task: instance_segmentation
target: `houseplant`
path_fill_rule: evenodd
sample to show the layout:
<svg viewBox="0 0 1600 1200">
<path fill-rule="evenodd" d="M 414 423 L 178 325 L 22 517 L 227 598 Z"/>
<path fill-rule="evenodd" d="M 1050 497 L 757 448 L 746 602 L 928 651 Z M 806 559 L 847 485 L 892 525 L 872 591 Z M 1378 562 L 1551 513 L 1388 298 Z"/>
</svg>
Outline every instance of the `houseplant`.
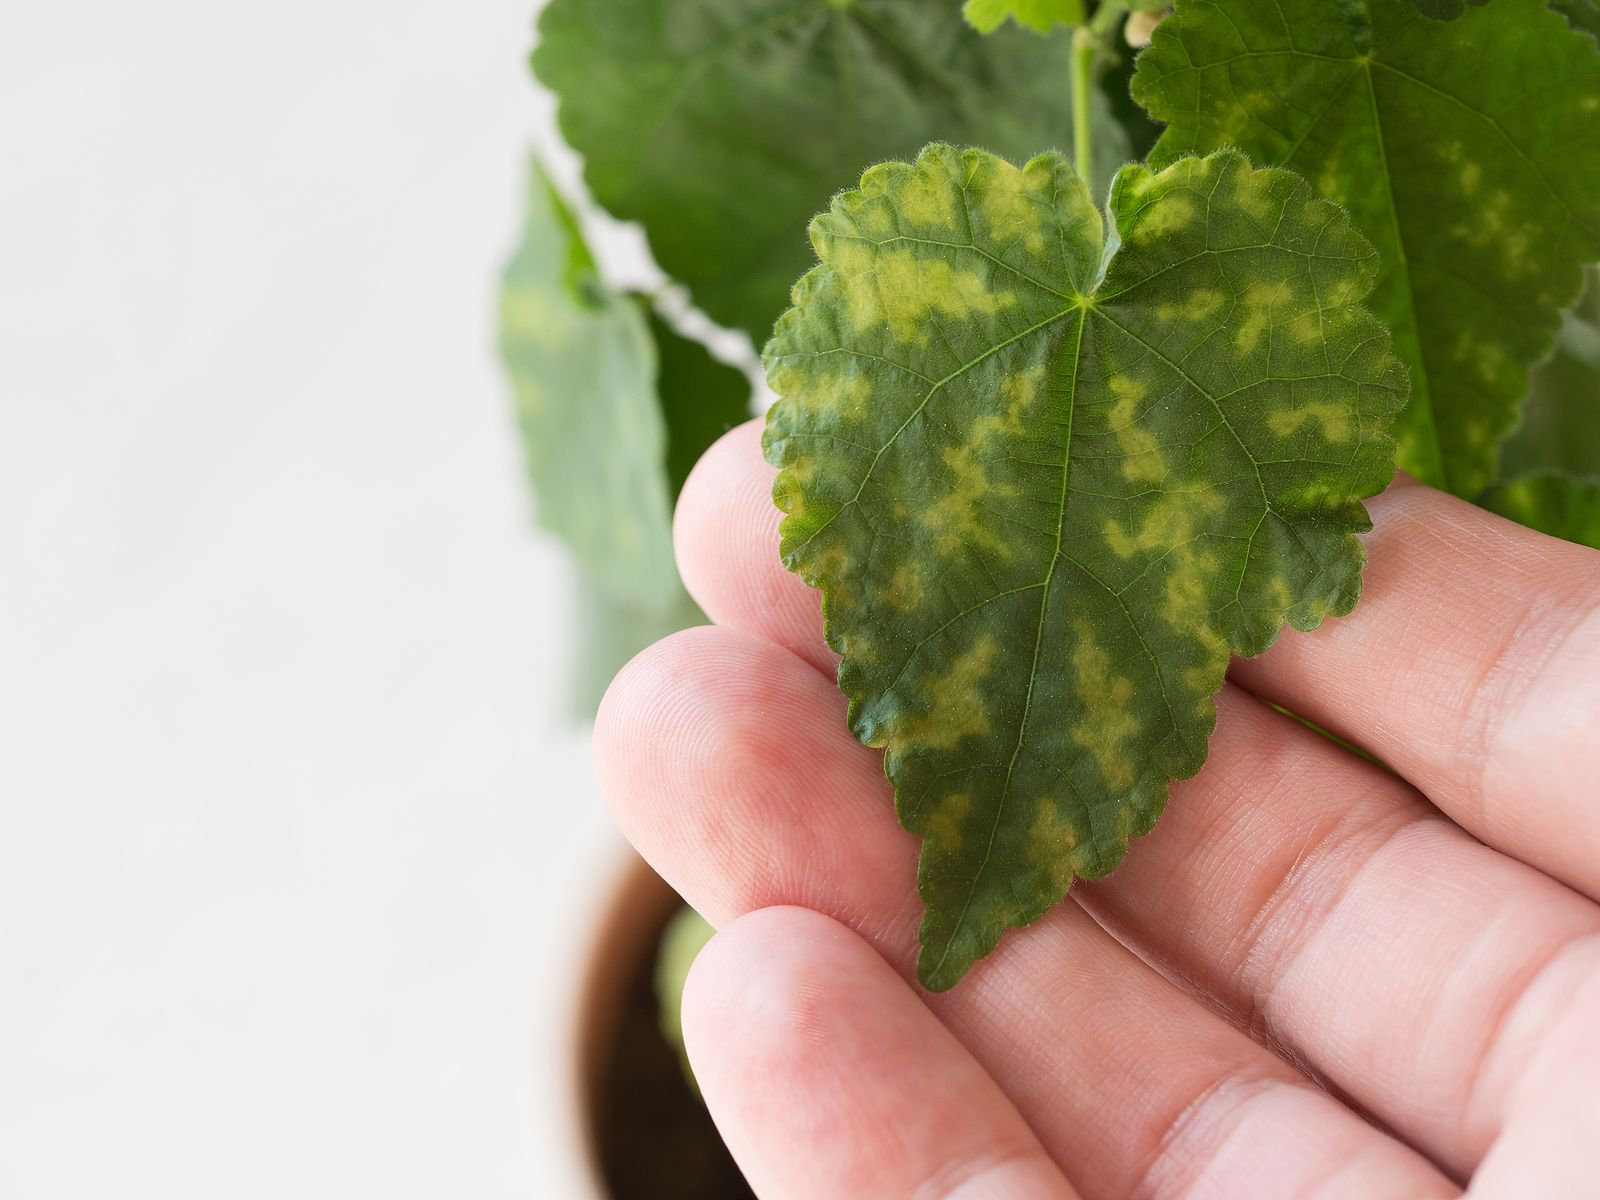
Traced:
<svg viewBox="0 0 1600 1200">
<path fill-rule="evenodd" d="M 1361 562 L 1350 538 L 1395 460 L 1420 478 L 1538 528 L 1594 544 L 1600 462 L 1593 453 L 1599 356 L 1591 301 L 1579 301 L 1584 268 L 1600 257 L 1599 12 L 1589 0 L 1248 5 L 1180 3 L 1131 72 L 1125 6 L 1068 1 L 966 6 L 989 40 L 962 29 L 952 8 L 884 2 L 737 5 L 563 4 L 548 8 L 534 67 L 563 97 L 563 130 L 585 157 L 596 200 L 645 227 L 660 260 L 709 315 L 764 342 L 809 254 L 792 231 L 877 159 L 917 161 L 871 169 L 812 229 L 824 266 L 807 274 L 766 355 L 779 405 L 769 433 L 793 565 L 824 589 L 857 735 L 888 750 L 907 825 L 924 840 L 924 984 L 946 988 L 1011 925 L 1032 921 L 1078 877 L 1104 873 L 1158 814 L 1168 782 L 1199 767 L 1228 650 L 1259 651 L 1285 621 L 1305 629 L 1355 603 Z M 1152 649 L 1153 673 L 1186 672 L 1181 717 L 1151 718 L 1149 679 L 1117 674 L 1102 613 L 1050 658 L 1007 665 L 1005 630 L 934 650 L 913 672 L 919 695 L 871 669 L 885 608 L 917 609 L 941 554 L 978 547 L 993 557 L 1037 555 L 990 508 L 1037 509 L 1049 487 L 980 470 L 986 447 L 1051 440 L 1033 397 L 1061 381 L 1093 398 L 1100 423 L 1056 440 L 1098 439 L 1128 488 L 1077 532 L 1096 571 L 1160 569 L 1122 618 L 1129 629 L 1158 618 L 1180 633 Z M 1058 756 L 1084 761 L 1070 798 L 1001 822 L 1013 770 L 923 803 L 927 776 L 972 769 L 973 746 L 1018 702 L 1025 726 L 1034 680 L 1071 680 L 1074 669 L 1110 686 L 1078 709 Z M 922 409 L 895 373 L 941 384 L 960 370 L 943 439 L 912 443 L 886 473 L 936 529 L 875 578 L 852 555 L 876 529 L 837 521 L 864 475 L 845 448 L 889 413 L 883 447 Z M 1021 362 L 1008 349 L 1071 323 L 1080 345 L 1125 341 L 1087 373 L 1056 344 Z M 1238 449 L 1213 455 L 1180 396 L 1179 377 L 1217 411 Z M 1255 559 L 1252 526 L 1275 527 L 1306 554 Z M 1246 466 L 1274 475 L 1249 497 L 1214 490 Z M 1055 554 L 1079 496 L 1058 469 Z M 1182 550 L 1202 537 L 1248 543 L 1236 560 Z M 980 857 L 963 861 L 960 836 L 973 819 L 993 829 Z M 823 372 L 815 364 L 835 351 L 882 367 Z M 871 516 L 904 533 L 889 488 Z M 1246 400 L 1223 410 L 1221 375 L 1236 377 Z M 942 367 L 928 330 L 966 351 Z M 847 611 L 863 588 L 885 597 L 858 619 Z M 1237 578 L 1232 615 L 1216 594 L 1222 578 Z M 1206 239 L 1187 243 L 1203 199 Z M 927 141 L 981 147 L 920 153 Z M 531 420 L 534 445 L 557 445 Z M 933 622 L 959 615 L 960 595 Z"/>
</svg>

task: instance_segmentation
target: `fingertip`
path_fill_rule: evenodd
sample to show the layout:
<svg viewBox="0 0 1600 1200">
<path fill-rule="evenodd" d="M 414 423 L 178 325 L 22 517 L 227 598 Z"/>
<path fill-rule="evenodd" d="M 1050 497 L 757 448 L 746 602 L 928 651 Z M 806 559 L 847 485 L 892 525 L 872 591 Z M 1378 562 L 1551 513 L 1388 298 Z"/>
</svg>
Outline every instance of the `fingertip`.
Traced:
<svg viewBox="0 0 1600 1200">
<path fill-rule="evenodd" d="M 714 620 L 778 642 L 829 674 L 836 668 L 836 660 L 823 642 L 819 595 L 783 568 L 778 555 L 780 514 L 770 498 L 776 471 L 764 461 L 761 448 L 763 421 L 756 419 L 734 428 L 712 445 L 690 473 L 678 501 L 674 523 L 675 552 L 684 583 L 700 607 Z"/>
<path fill-rule="evenodd" d="M 826 1014 L 815 1011 L 814 1002 L 829 981 L 888 967 L 862 939 L 829 917 L 809 908 L 784 905 L 754 910 L 727 923 L 698 954 L 686 980 L 683 1003 L 685 1042 L 697 1071 L 721 1072 L 723 1062 L 751 1063 L 767 1055 L 789 1053 L 795 1039 L 810 1045 L 825 1035 Z"/>
<path fill-rule="evenodd" d="M 895 912 L 906 895 L 914 895 L 913 860 L 893 816 L 879 757 L 853 739 L 843 721 L 845 701 L 836 688 L 784 647 L 736 629 L 705 625 L 677 633 L 644 650 L 621 671 L 602 701 L 594 734 L 595 769 L 604 800 L 622 832 L 658 873 L 715 925 L 753 908 L 779 903 L 811 903 L 812 897 L 847 881 Z"/>
<path fill-rule="evenodd" d="M 721 722 L 696 719 L 694 708 L 704 703 L 702 676 L 745 667 L 728 638 L 744 643 L 742 636 L 710 626 L 696 626 L 677 632 L 643 649 L 621 669 L 605 692 L 596 715 L 592 745 L 593 762 L 602 797 L 622 832 L 660 870 L 652 851 L 661 781 L 677 778 L 690 765 L 714 753 L 703 745 L 722 731 Z"/>
</svg>

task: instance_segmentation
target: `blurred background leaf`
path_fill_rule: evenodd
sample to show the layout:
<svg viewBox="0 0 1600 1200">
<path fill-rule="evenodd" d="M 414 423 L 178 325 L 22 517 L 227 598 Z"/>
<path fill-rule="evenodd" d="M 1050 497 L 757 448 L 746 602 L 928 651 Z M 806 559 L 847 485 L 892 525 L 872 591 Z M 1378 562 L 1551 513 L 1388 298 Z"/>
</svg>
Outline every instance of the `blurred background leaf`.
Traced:
<svg viewBox="0 0 1600 1200">
<path fill-rule="evenodd" d="M 1557 470 L 1538 470 L 1492 487 L 1483 502 L 1485 507 L 1533 529 L 1580 544 L 1600 549 L 1600 476 L 1581 477 Z"/>
<path fill-rule="evenodd" d="M 637 650 L 676 630 L 705 620 L 680 583 L 672 557 L 670 513 L 685 475 L 711 441 L 749 414 L 751 387 L 748 378 L 669 326 L 644 297 L 607 290 L 572 212 L 536 160 L 530 165 L 522 240 L 503 276 L 500 306 L 502 355 L 511 379 L 539 522 L 569 545 L 578 567 L 579 633 L 575 649 L 573 703 L 576 716 L 589 717 L 612 676 Z"/>
<path fill-rule="evenodd" d="M 1594 0 L 1550 0 L 1550 6 L 1565 16 L 1573 27 L 1589 33 L 1600 40 L 1600 4 L 1596 4 Z"/>
</svg>

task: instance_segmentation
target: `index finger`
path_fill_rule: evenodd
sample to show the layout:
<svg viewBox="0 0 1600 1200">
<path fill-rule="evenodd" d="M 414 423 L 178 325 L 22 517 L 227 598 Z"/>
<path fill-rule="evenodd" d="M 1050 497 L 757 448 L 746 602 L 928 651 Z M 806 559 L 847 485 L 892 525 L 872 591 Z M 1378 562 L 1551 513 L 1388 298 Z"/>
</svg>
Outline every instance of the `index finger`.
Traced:
<svg viewBox="0 0 1600 1200">
<path fill-rule="evenodd" d="M 1480 839 L 1600 899 L 1600 808 L 1590 799 L 1600 753 L 1600 553 L 1538 534 L 1421 484 L 1402 482 L 1367 503 L 1374 521 L 1362 599 L 1353 613 L 1310 633 L 1285 635 L 1261 658 L 1235 661 L 1229 676 L 1244 687 L 1371 751 L 1422 790 L 1436 805 Z"/>
</svg>

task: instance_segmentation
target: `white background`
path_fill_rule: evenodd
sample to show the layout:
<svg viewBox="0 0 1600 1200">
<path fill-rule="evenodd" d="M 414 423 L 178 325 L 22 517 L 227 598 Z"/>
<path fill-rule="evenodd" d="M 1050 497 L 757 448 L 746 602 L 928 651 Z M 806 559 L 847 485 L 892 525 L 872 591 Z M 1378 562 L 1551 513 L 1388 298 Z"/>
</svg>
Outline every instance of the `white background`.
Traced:
<svg viewBox="0 0 1600 1200">
<path fill-rule="evenodd" d="M 585 731 L 565 719 L 571 583 L 560 547 L 533 529 L 507 392 L 493 351 L 495 278 L 515 239 L 526 148 L 552 142 L 550 110 L 525 71 L 534 0 L 288 0 L 275 4 L 92 0 L 5 6 L 0 38 L 0 1189 L 4 1197 L 565 1197 L 564 1024 L 574 954 L 618 849 L 591 783 Z M 650 276 L 634 238 L 608 236 L 603 251 L 627 275 Z"/>
</svg>

